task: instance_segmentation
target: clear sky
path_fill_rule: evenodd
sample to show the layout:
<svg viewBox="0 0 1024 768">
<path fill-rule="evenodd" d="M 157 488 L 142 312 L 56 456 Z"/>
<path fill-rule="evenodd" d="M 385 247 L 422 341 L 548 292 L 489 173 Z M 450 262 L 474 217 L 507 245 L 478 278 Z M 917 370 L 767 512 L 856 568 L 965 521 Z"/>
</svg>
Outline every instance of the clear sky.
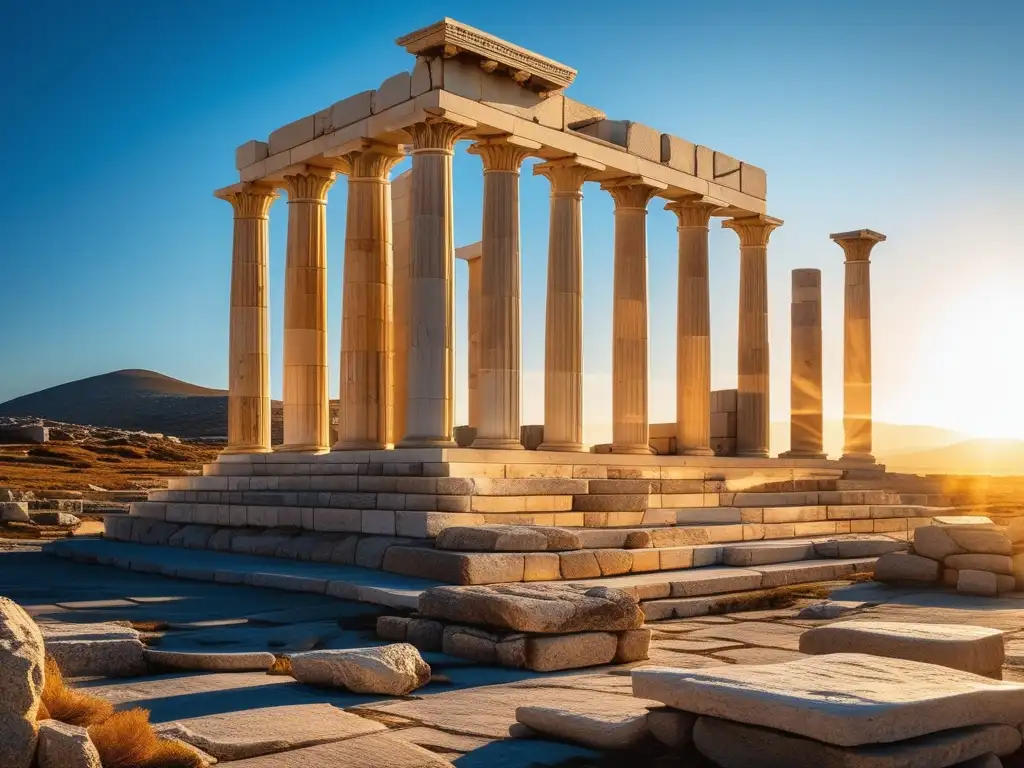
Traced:
<svg viewBox="0 0 1024 768">
<path fill-rule="evenodd" d="M 889 236 L 873 253 L 875 419 L 944 426 L 980 435 L 1023 435 L 1021 332 L 1024 328 L 1024 148 L 1024 12 L 1020 3 L 950 0 L 672 3 L 550 2 L 483 3 L 464 0 L 372 3 L 163 0 L 0 0 L 0 401 L 65 381 L 123 368 L 149 368 L 205 386 L 225 387 L 231 211 L 211 190 L 235 182 L 234 147 L 412 67 L 413 59 L 393 43 L 396 37 L 448 15 L 568 64 L 580 72 L 568 95 L 605 110 L 610 118 L 639 121 L 764 167 L 769 173 L 769 212 L 787 223 L 771 237 L 769 260 L 773 420 L 788 416 L 790 269 L 809 266 L 823 269 L 826 418 L 841 415 L 843 252 L 827 239 L 830 232 L 870 227 Z M 612 205 L 607 194 L 588 184 L 584 204 L 587 422 L 594 426 L 610 422 L 610 333 Z M 522 175 L 524 421 L 542 419 L 543 315 L 547 237 L 547 181 Z M 651 420 L 674 420 L 675 217 L 655 203 L 648 218 L 651 331 Z M 735 233 L 714 229 L 711 236 L 713 386 L 735 387 L 738 250 Z M 330 192 L 328 215 L 332 389 L 336 397 L 345 195 L 343 179 Z M 459 245 L 476 241 L 480 231 L 480 161 L 461 147 L 455 162 L 456 236 Z M 277 203 L 271 217 L 272 377 L 279 397 L 286 205 Z M 458 332 L 464 335 L 466 274 L 459 264 Z"/>
</svg>

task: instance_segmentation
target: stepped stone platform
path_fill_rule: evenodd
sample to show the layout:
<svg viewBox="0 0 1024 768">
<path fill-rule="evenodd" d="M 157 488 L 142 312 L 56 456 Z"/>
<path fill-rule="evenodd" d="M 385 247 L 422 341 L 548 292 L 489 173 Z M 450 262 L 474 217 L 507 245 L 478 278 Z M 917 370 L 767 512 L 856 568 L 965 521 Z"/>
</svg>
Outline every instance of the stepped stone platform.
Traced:
<svg viewBox="0 0 1024 768">
<path fill-rule="evenodd" d="M 223 455 L 203 468 L 203 475 L 172 479 L 167 490 L 151 492 L 146 501 L 133 503 L 129 515 L 107 517 L 103 544 L 80 542 L 49 548 L 52 553 L 188 578 L 243 581 L 414 608 L 420 590 L 439 584 L 569 583 L 623 587 L 637 596 L 648 619 L 699 615 L 713 609 L 712 596 L 841 578 L 871 570 L 877 557 L 905 551 L 916 530 L 930 524 L 935 516 L 959 513 L 952 498 L 938 493 L 900 493 L 879 464 L 809 459 L 759 459 L 464 449 L 459 448 Z"/>
</svg>

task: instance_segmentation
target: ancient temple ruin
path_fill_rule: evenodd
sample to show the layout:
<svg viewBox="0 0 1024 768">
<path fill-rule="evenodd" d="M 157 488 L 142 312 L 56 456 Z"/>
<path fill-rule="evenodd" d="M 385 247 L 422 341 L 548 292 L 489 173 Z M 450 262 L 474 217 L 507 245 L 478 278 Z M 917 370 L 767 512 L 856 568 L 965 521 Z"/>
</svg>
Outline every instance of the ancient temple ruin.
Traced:
<svg viewBox="0 0 1024 768">
<path fill-rule="evenodd" d="M 840 460 L 827 460 L 822 450 L 820 273 L 797 269 L 793 284 L 793 441 L 787 455 L 769 459 L 769 376 L 767 269 L 769 237 L 783 222 L 768 214 L 766 172 L 754 165 L 638 123 L 616 120 L 566 95 L 576 70 L 448 18 L 397 40 L 415 59 L 411 69 L 237 148 L 238 183 L 215 192 L 235 209 L 231 293 L 229 445 L 202 477 L 182 478 L 134 507 L 130 520 L 111 522 L 112 537 L 358 565 L 454 584 L 624 578 L 645 571 L 649 601 L 689 594 L 671 587 L 687 569 L 718 565 L 746 567 L 711 592 L 815 580 L 863 569 L 930 518 L 941 497 L 887 490 L 884 469 L 872 458 L 869 254 L 884 236 L 866 229 L 832 235 L 846 255 L 844 401 L 847 446 Z M 583 444 L 582 204 L 585 194 L 610 194 L 615 203 L 612 443 L 598 450 Z M 543 437 L 536 450 L 524 450 L 522 438 L 519 172 L 526 157 L 540 158 L 533 171 L 551 181 Z M 677 419 L 670 425 L 649 424 L 646 211 L 660 203 L 678 216 Z M 452 159 L 461 146 L 481 157 L 484 179 L 482 242 L 457 254 L 470 262 L 469 445 L 458 447 L 454 414 L 454 269 Z M 741 256 L 737 391 L 711 393 L 707 231 L 713 219 L 736 233 Z M 325 209 L 327 191 L 342 175 L 348 179 L 338 440 L 330 440 Z M 268 295 L 268 211 L 281 194 L 288 204 L 283 350 L 284 445 L 271 445 Z M 553 552 L 551 527 L 569 530 L 572 545 Z M 389 172 L 408 154 L 413 167 L 392 184 Z M 861 541 L 859 546 L 820 546 L 822 538 Z"/>
</svg>

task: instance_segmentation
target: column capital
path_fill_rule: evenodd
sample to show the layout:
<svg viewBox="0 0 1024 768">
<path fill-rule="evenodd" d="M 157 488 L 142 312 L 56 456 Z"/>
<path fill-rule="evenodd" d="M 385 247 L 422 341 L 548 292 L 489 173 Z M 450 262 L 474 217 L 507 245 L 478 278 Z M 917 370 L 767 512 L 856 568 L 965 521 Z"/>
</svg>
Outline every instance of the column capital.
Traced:
<svg viewBox="0 0 1024 768">
<path fill-rule="evenodd" d="M 466 150 L 471 154 L 479 155 L 483 161 L 484 172 L 510 172 L 519 173 L 520 167 L 523 161 L 542 146 L 537 142 L 510 135 L 479 139 Z"/>
<path fill-rule="evenodd" d="M 671 200 L 664 206 L 665 210 L 673 211 L 678 217 L 678 229 L 689 228 L 700 228 L 707 229 L 714 212 L 722 207 L 720 204 L 708 201 L 700 196 L 688 196 Z"/>
<path fill-rule="evenodd" d="M 533 174 L 545 176 L 550 182 L 552 196 L 576 196 L 581 195 L 581 189 L 584 182 L 593 177 L 593 175 L 606 169 L 604 164 L 577 156 L 571 156 L 536 164 L 533 168 Z"/>
<path fill-rule="evenodd" d="M 663 189 L 668 188 L 665 184 L 643 177 L 636 176 L 608 180 L 601 184 L 601 188 L 610 193 L 615 203 L 616 212 L 624 210 L 641 210 L 645 212 L 650 199 Z"/>
<path fill-rule="evenodd" d="M 469 126 L 449 121 L 442 118 L 429 118 L 422 122 L 418 122 L 404 128 L 405 132 L 409 134 L 412 139 L 411 154 L 424 153 L 433 153 L 452 154 L 457 141 L 465 136 L 468 131 L 472 130 Z"/>
<path fill-rule="evenodd" d="M 325 203 L 327 192 L 336 179 L 336 173 L 332 170 L 324 168 L 308 167 L 305 171 L 298 173 L 284 176 L 281 186 L 288 192 L 288 204 L 299 202 Z"/>
<path fill-rule="evenodd" d="M 876 244 L 887 239 L 885 235 L 868 229 L 831 234 L 830 238 L 843 248 L 847 262 L 869 261 L 871 251 Z"/>
<path fill-rule="evenodd" d="M 771 233 L 784 223 L 783 220 L 761 214 L 744 217 L 729 219 L 722 221 L 722 227 L 735 231 L 739 237 L 741 247 L 766 247 Z"/>
<path fill-rule="evenodd" d="M 344 158 L 349 168 L 349 180 L 363 180 L 386 181 L 392 168 L 406 156 L 399 146 L 368 140 L 364 140 L 360 149 L 346 154 Z"/>
<path fill-rule="evenodd" d="M 270 206 L 279 196 L 276 190 L 270 185 L 255 183 L 244 183 L 230 188 L 219 190 L 214 193 L 217 198 L 228 202 L 233 206 L 235 219 L 268 219 Z"/>
</svg>

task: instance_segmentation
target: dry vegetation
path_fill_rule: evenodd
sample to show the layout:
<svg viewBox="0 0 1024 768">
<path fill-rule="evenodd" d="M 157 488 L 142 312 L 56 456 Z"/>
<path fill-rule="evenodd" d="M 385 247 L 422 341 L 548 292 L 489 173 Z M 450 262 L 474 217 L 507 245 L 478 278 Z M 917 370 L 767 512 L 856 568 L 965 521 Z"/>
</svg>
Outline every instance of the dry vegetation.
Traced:
<svg viewBox="0 0 1024 768">
<path fill-rule="evenodd" d="M 114 713 L 112 705 L 104 700 L 70 688 L 64 680 L 58 665 L 50 656 L 46 658 L 45 679 L 38 719 L 53 719 L 88 729 L 89 735 L 99 754 L 103 768 L 205 768 L 205 763 L 195 752 L 179 742 L 159 739 L 150 725 L 148 711 L 140 708 Z"/>
<path fill-rule="evenodd" d="M 20 490 L 48 489 L 87 490 L 92 485 L 111 490 L 133 490 L 166 486 L 166 478 L 201 471 L 202 464 L 213 461 L 222 446 L 214 445 L 176 444 L 162 439 L 131 444 L 124 438 L 69 443 L 54 442 L 43 445 L 0 445 L 0 486 Z"/>
</svg>

